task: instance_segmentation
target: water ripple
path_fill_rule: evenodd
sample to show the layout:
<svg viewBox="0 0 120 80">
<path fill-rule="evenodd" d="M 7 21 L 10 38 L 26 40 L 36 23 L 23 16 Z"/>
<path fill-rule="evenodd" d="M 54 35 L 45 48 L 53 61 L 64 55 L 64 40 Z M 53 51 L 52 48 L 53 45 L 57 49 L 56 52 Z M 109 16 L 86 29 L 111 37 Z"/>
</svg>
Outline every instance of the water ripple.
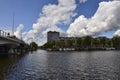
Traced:
<svg viewBox="0 0 120 80">
<path fill-rule="evenodd" d="M 38 50 L 38 51 L 27 54 L 21 57 L 14 57 L 10 58 L 0 59 L 0 68 L 1 69 L 0 72 L 0 79 L 11 80 L 119 80 L 120 78 L 120 56 L 119 51 L 102 51 L 84 52 L 47 52 L 42 50 Z M 1 76 L 3 76 L 5 77 L 1 77 Z M 4 64 L 3 62 L 4 60 Z"/>
</svg>

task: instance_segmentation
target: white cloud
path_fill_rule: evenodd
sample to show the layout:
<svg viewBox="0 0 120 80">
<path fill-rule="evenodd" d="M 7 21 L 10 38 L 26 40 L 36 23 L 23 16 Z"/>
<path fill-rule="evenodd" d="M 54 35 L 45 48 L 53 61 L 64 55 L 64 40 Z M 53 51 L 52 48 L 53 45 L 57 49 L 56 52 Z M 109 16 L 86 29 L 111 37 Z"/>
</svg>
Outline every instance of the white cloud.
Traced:
<svg viewBox="0 0 120 80">
<path fill-rule="evenodd" d="M 84 3 L 88 1 L 86 0 L 80 0 L 80 3 Z"/>
<path fill-rule="evenodd" d="M 22 25 L 21 23 L 17 28 L 15 32 L 14 31 L 14 35 L 18 38 L 21 39 L 22 35 L 22 31 L 24 27 L 23 23 Z"/>
<path fill-rule="evenodd" d="M 120 30 L 118 30 L 114 33 L 114 37 L 116 35 L 120 36 Z"/>
<path fill-rule="evenodd" d="M 72 17 L 73 17 L 77 14 L 73 12 L 76 8 L 75 0 L 58 0 L 58 5 L 54 4 L 49 4 L 44 6 L 42 10 L 42 13 L 40 13 L 40 17 L 37 21 L 37 22 L 33 24 L 33 29 L 23 33 L 24 37 L 24 40 L 27 42 L 35 41 L 36 42 L 40 45 L 44 44 L 46 42 L 47 38 L 46 33 L 48 33 L 46 32 L 50 30 L 54 31 L 58 31 L 62 33 L 63 36 L 65 33 L 65 32 L 56 26 L 59 24 L 69 24 L 71 21 Z"/>
<path fill-rule="evenodd" d="M 118 29 L 113 35 L 113 36 L 117 36 L 115 35 L 120 36 L 120 29 Z"/>
<path fill-rule="evenodd" d="M 52 31 L 58 31 L 62 34 L 60 35 L 66 35 L 66 32 L 65 32 L 61 29 L 57 27 L 58 24 L 70 24 L 69 29 L 67 31 L 68 36 L 72 36 L 76 37 L 77 36 L 94 35 L 98 34 L 102 32 L 113 30 L 116 30 L 120 28 L 120 14 L 119 16 L 120 10 L 120 1 L 116 1 L 102 2 L 99 4 L 99 8 L 98 9 L 94 15 L 94 16 L 88 19 L 83 15 L 81 15 L 72 23 L 71 24 L 70 23 L 72 18 L 77 14 L 74 11 L 76 8 L 75 0 L 58 0 L 58 4 L 49 4 L 44 6 L 42 10 L 42 13 L 40 13 L 40 16 L 36 23 L 33 24 L 33 28 L 27 32 L 23 32 L 23 38 L 26 42 L 31 43 L 29 42 L 33 41 L 37 42 L 40 45 L 44 44 L 46 42 L 47 38 L 47 32 L 51 30 Z M 20 37 L 21 28 L 18 28 L 15 34 L 19 37 Z M 81 0 L 79 1 L 83 3 L 88 0 Z M 118 32 L 115 33 L 118 34 Z"/>
<path fill-rule="evenodd" d="M 83 17 L 85 16 L 81 15 L 76 19 L 75 20 L 70 26 L 68 30 L 67 29 L 67 34 L 70 36 L 81 36 L 90 35 L 94 35 L 98 34 L 102 32 L 113 30 L 118 30 L 116 29 L 120 28 L 120 14 L 119 16 L 120 10 L 120 1 L 110 1 L 108 2 L 102 2 L 99 4 L 99 8 L 98 9 L 92 18 L 88 18 L 90 19 Z"/>
</svg>

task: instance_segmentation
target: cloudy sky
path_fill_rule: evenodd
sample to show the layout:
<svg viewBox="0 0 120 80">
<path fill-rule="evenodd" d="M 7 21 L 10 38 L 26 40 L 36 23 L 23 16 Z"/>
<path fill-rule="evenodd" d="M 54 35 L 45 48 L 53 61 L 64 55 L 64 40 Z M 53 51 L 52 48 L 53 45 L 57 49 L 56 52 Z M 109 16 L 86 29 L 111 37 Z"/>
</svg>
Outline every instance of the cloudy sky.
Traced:
<svg viewBox="0 0 120 80">
<path fill-rule="evenodd" d="M 89 35 L 92 36 L 104 36 L 111 37 L 114 35 L 120 35 L 120 0 L 0 0 L 0 29 L 7 31 L 11 31 L 11 28 L 13 24 L 13 14 L 14 16 L 14 28 L 15 32 L 14 34 L 19 38 L 21 38 L 21 33 L 22 31 L 23 39 L 24 40 L 29 43 L 29 42 L 34 41 L 38 43 L 40 45 L 44 44 L 47 40 L 46 35 L 47 32 L 51 30 L 52 31 L 59 31 L 61 34 L 61 36 L 78 37 Z"/>
</svg>

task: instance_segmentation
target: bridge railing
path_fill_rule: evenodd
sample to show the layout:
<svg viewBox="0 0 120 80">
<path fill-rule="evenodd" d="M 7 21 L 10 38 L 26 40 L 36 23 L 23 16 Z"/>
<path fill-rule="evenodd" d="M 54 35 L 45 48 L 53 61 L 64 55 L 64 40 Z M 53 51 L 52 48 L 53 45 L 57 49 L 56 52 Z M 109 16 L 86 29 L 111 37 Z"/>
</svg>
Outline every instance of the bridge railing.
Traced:
<svg viewBox="0 0 120 80">
<path fill-rule="evenodd" d="M 2 30 L 0 30 L 0 37 L 3 37 L 7 39 L 15 41 L 20 43 L 24 43 L 24 41 L 20 39 L 19 39 L 15 36 L 14 35 L 10 35 L 10 33 L 8 33 Z"/>
<path fill-rule="evenodd" d="M 2 30 L 0 30 L 0 36 L 5 37 L 9 36 L 9 33 L 6 32 Z"/>
</svg>

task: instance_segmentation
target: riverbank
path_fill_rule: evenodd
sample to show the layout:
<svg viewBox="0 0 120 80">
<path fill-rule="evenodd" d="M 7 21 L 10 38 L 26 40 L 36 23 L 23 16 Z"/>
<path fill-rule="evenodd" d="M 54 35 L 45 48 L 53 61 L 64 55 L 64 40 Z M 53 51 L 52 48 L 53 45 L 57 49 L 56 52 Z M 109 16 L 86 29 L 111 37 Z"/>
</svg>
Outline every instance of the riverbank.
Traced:
<svg viewBox="0 0 120 80">
<path fill-rule="evenodd" d="M 119 48 L 112 48 L 114 47 L 110 48 L 104 48 L 106 47 L 102 48 L 50 48 L 44 49 L 42 50 L 53 51 L 102 51 L 105 50 L 103 51 L 116 50 L 120 50 Z"/>
</svg>

